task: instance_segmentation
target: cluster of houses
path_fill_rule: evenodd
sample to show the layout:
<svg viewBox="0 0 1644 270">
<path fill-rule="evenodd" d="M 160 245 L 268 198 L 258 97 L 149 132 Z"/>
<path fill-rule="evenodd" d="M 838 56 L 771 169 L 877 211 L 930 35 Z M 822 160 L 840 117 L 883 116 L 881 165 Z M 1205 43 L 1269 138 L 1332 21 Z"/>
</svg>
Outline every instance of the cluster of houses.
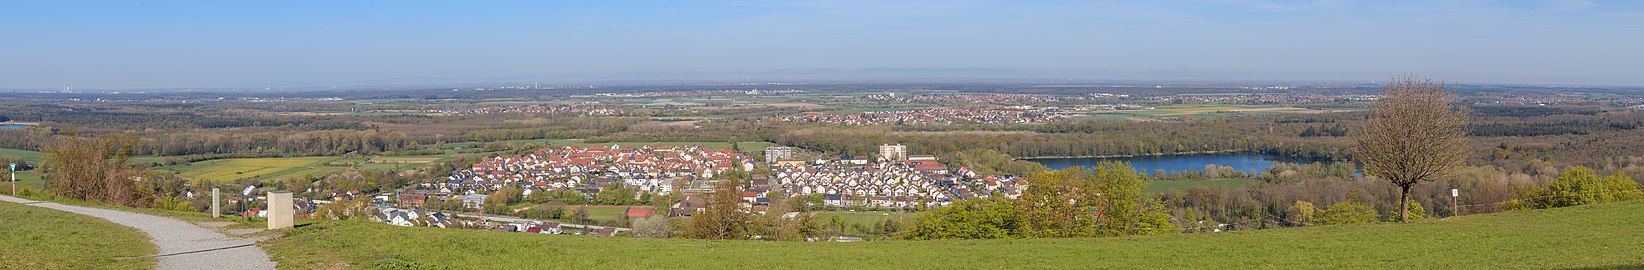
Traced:
<svg viewBox="0 0 1644 270">
<path fill-rule="evenodd" d="M 954 171 L 929 156 L 913 156 L 906 159 L 877 158 L 872 160 L 867 159 L 845 158 L 830 160 L 820 160 L 806 164 L 784 163 L 772 166 L 768 175 L 754 174 L 754 182 L 769 181 L 773 187 L 788 195 L 823 195 L 825 204 L 836 207 L 898 208 L 933 207 L 944 206 L 955 200 L 990 196 L 994 194 L 1009 196 L 1019 196 L 1021 191 L 1018 178 L 1008 176 L 978 176 L 965 167 Z"/>
<path fill-rule="evenodd" d="M 913 125 L 967 123 L 998 124 L 1011 124 L 1042 123 L 1067 119 L 1070 115 L 1054 111 L 1038 110 L 971 108 L 938 108 L 932 109 L 897 111 L 878 111 L 858 113 L 842 114 L 812 113 L 782 117 L 783 121 L 855 125 Z"/>
<path fill-rule="evenodd" d="M 591 192 L 613 184 L 634 187 L 643 192 L 666 194 L 673 191 L 678 182 L 699 178 L 707 178 L 731 170 L 752 170 L 754 165 L 734 150 L 691 146 L 569 146 L 539 149 L 532 154 L 523 156 L 498 156 L 475 163 L 468 169 L 456 171 L 443 182 L 424 183 L 425 187 L 449 193 L 470 193 L 495 190 L 504 187 L 519 187 L 529 190 L 587 190 Z"/>
</svg>

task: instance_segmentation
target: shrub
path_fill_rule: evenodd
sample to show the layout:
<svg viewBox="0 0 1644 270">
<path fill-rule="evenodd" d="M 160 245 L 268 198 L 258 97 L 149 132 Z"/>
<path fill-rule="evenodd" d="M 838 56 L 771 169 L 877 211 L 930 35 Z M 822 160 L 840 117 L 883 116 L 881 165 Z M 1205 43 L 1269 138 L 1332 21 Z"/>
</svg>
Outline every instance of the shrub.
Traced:
<svg viewBox="0 0 1644 270">
<path fill-rule="evenodd" d="M 914 228 L 910 230 L 906 237 L 910 239 L 988 239 L 1013 237 L 1019 228 L 1020 217 L 1010 200 L 999 197 L 963 200 L 946 207 L 938 208 L 927 214 L 920 217 Z"/>
<path fill-rule="evenodd" d="M 1371 206 L 1367 204 L 1354 201 L 1343 201 L 1332 205 L 1323 210 L 1317 219 L 1318 224 L 1329 225 L 1352 224 L 1368 223 L 1375 222 L 1378 218 L 1377 211 Z"/>
<path fill-rule="evenodd" d="M 1599 177 L 1590 169 L 1583 167 L 1575 167 L 1562 173 L 1545 187 L 1529 193 L 1529 198 L 1524 198 L 1528 205 L 1537 208 L 1552 208 L 1630 200 L 1644 198 L 1644 188 L 1627 176 L 1618 173 L 1607 177 Z"/>
</svg>

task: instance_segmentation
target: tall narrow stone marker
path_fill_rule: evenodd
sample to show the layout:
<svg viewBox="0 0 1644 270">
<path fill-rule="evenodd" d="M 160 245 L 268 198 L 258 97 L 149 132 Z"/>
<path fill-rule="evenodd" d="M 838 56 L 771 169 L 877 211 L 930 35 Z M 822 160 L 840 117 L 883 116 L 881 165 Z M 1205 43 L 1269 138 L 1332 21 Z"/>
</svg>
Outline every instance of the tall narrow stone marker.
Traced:
<svg viewBox="0 0 1644 270">
<path fill-rule="evenodd" d="M 221 218 L 221 212 L 220 205 L 221 205 L 219 188 L 212 188 L 212 204 L 210 208 L 213 218 Z"/>
<path fill-rule="evenodd" d="M 267 229 L 272 230 L 279 229 L 292 228 L 295 211 L 293 205 L 293 200 L 292 193 L 288 191 L 270 191 L 267 196 L 268 200 L 267 219 Z"/>
</svg>

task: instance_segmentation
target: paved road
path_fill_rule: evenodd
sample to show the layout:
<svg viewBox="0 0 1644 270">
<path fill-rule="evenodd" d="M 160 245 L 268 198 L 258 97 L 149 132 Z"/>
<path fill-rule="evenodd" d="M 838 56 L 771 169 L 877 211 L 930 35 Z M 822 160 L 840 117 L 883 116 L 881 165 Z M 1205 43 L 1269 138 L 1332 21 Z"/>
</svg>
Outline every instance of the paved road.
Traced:
<svg viewBox="0 0 1644 270">
<path fill-rule="evenodd" d="M 158 269 L 164 270 L 175 269 L 220 269 L 224 270 L 247 269 L 274 269 L 275 265 L 261 248 L 256 246 L 254 240 L 234 238 L 176 219 L 114 210 L 67 205 L 29 200 L 7 196 L 0 196 L 0 200 L 59 210 L 106 219 L 119 224 L 138 229 L 149 235 L 151 241 L 160 249 L 157 255 Z"/>
</svg>

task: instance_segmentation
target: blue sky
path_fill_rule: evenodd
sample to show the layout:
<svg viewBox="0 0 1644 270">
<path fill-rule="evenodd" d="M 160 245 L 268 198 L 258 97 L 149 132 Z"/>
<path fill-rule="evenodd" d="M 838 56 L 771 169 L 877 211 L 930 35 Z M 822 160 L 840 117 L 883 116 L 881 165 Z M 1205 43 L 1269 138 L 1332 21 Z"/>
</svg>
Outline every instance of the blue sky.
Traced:
<svg viewBox="0 0 1644 270">
<path fill-rule="evenodd" d="M 379 82 L 416 79 L 483 80 L 490 78 L 597 78 L 619 74 L 737 74 L 786 69 L 935 68 L 1016 69 L 1073 78 L 1236 80 L 1375 80 L 1411 71 L 1449 81 L 1644 86 L 1644 1 L 1270 1 L 1248 0 L 1164 1 L 845 1 L 0 1 L 0 88 L 54 88 L 66 83 L 82 88 L 231 87 L 276 83 Z"/>
</svg>

